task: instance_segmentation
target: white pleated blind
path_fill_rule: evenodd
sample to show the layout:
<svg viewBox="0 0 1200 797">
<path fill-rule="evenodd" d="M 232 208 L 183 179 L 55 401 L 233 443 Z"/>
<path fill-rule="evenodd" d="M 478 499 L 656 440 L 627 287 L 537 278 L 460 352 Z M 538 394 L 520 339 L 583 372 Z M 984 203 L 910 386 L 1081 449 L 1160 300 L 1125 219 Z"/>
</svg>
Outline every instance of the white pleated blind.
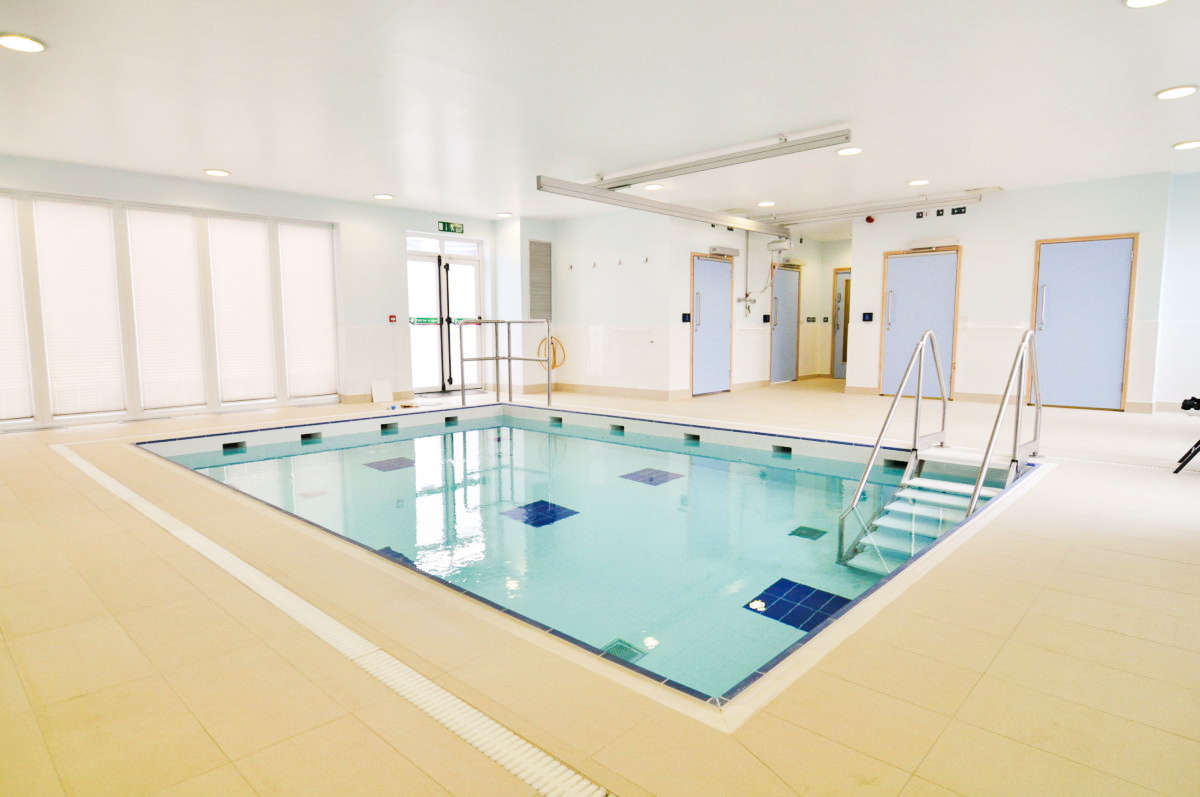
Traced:
<svg viewBox="0 0 1200 797">
<path fill-rule="evenodd" d="M 130 258 L 142 401 L 144 409 L 196 406 L 205 403 L 201 305 L 195 222 L 190 214 L 145 210 L 129 210 L 128 215 Z"/>
<path fill-rule="evenodd" d="M 16 216 L 16 203 L 11 197 L 0 197 L 0 420 L 31 418 L 33 414 L 30 368 L 27 340 Z"/>
<path fill-rule="evenodd" d="M 286 363 L 289 396 L 302 397 L 331 395 L 337 393 L 337 351 L 332 228 L 280 223 L 278 227 L 280 262 L 282 278 Z"/>
<path fill-rule="evenodd" d="M 274 375 L 274 327 L 267 223 L 262 221 L 213 217 L 208 220 L 220 396 L 223 402 L 274 398 L 275 394 Z"/>
<path fill-rule="evenodd" d="M 111 210 L 107 206 L 40 200 L 34 202 L 35 234 L 50 386 L 52 413 L 58 415 L 124 410 L 125 400 L 121 335 Z"/>
</svg>

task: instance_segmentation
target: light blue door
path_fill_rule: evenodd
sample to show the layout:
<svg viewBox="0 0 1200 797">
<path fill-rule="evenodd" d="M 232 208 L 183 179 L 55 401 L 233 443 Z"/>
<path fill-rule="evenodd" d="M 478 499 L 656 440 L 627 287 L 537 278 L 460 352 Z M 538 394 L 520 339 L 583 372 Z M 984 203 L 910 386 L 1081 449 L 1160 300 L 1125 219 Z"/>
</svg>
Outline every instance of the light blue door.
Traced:
<svg viewBox="0 0 1200 797">
<path fill-rule="evenodd" d="M 1132 236 L 1112 239 L 1039 243 L 1035 317 L 1038 370 L 1043 403 L 1058 406 L 1121 410 L 1124 406 L 1124 381 L 1134 243 Z"/>
<path fill-rule="evenodd" d="M 951 383 L 955 327 L 958 262 L 958 251 L 890 255 L 887 259 L 885 277 L 882 393 L 892 395 L 896 393 L 914 348 L 926 330 L 933 330 L 938 347 L 947 393 L 952 391 Z M 933 362 L 927 359 L 922 390 L 923 396 L 939 396 L 936 371 Z M 914 375 L 904 395 L 913 395 L 916 382 Z"/>
<path fill-rule="evenodd" d="M 800 275 L 798 271 L 774 267 L 771 318 L 771 383 L 793 381 L 797 378 L 798 312 Z"/>
<path fill-rule="evenodd" d="M 693 260 L 692 353 L 692 394 L 699 395 L 730 390 L 732 298 L 732 264 L 726 260 L 697 257 Z"/>
<path fill-rule="evenodd" d="M 848 340 L 849 312 L 851 277 L 851 271 L 838 269 L 835 273 L 835 293 L 833 313 L 834 324 L 833 335 L 833 378 L 838 379 L 845 379 L 846 363 L 846 353 Z"/>
</svg>

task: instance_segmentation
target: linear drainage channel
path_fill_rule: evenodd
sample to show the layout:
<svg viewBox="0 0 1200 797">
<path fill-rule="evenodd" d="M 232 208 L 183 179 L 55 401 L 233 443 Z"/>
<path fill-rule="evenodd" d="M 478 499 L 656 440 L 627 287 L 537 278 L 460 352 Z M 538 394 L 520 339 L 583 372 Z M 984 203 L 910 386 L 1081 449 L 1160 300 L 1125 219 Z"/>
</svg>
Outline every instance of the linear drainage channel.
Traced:
<svg viewBox="0 0 1200 797">
<path fill-rule="evenodd" d="M 409 702 L 541 794 L 589 797 L 608 795 L 607 790 L 434 683 L 321 610 L 85 460 L 65 444 L 53 444 L 49 447 L 94 481 L 269 602 Z"/>
</svg>

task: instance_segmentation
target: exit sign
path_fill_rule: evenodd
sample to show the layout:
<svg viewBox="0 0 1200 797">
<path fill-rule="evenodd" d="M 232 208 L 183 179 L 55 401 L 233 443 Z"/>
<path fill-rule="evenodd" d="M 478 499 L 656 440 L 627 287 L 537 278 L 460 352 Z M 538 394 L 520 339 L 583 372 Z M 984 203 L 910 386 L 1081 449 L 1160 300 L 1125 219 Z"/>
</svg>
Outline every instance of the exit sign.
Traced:
<svg viewBox="0 0 1200 797">
<path fill-rule="evenodd" d="M 458 234 L 464 233 L 464 224 L 444 221 L 438 221 L 438 232 L 460 233 Z"/>
</svg>

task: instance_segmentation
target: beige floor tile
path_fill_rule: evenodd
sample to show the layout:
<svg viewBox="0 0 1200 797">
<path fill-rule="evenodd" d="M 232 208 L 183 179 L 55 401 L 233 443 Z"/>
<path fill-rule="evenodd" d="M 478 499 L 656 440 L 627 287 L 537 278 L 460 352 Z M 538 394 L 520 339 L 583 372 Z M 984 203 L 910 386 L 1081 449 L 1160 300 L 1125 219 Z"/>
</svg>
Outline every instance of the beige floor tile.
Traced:
<svg viewBox="0 0 1200 797">
<path fill-rule="evenodd" d="M 959 793 L 973 797 L 1028 797 L 1032 795 L 1062 797 L 1150 797 L 1154 792 L 1052 754 L 959 721 L 951 724 L 917 771 L 918 776 Z"/>
<path fill-rule="evenodd" d="M 242 583 L 198 553 L 189 549 L 188 552 L 165 557 L 164 561 L 177 571 L 200 591 L 206 593 L 228 589 L 237 586 Z"/>
<path fill-rule="evenodd" d="M 64 794 L 59 778 L 45 744 L 37 722 L 31 711 L 9 714 L 0 714 L 0 794 L 27 797 L 57 795 Z"/>
<path fill-rule="evenodd" d="M 27 546 L 7 548 L 0 556 L 0 587 L 43 580 L 64 574 L 70 570 L 71 565 L 55 545 L 46 543 Z"/>
<path fill-rule="evenodd" d="M 590 755 L 635 725 L 639 720 L 660 709 L 656 703 L 618 685 L 609 679 L 573 664 L 555 653 L 522 641 L 514 641 L 450 671 L 454 677 L 471 686 L 495 697 L 510 708 L 545 728 L 552 734 Z M 587 717 L 587 722 L 579 722 L 579 717 Z"/>
<path fill-rule="evenodd" d="M 145 677 L 154 672 L 154 667 L 116 621 L 109 616 L 23 636 L 13 641 L 13 657 L 18 663 L 33 699 L 40 704 L 54 703 Z"/>
<path fill-rule="evenodd" d="M 978 672 L 984 672 L 1004 642 L 1004 638 L 969 629 L 962 626 L 889 607 L 864 627 L 857 635 Z"/>
<path fill-rule="evenodd" d="M 896 608 L 958 625 L 996 636 L 1007 637 L 1019 621 L 1025 610 L 1016 606 L 1004 604 L 971 595 L 930 587 L 919 582 L 902 594 L 892 605 Z"/>
<path fill-rule="evenodd" d="M 45 714 L 47 740 L 55 762 L 70 790 L 77 794 L 100 795 L 127 795 L 149 792 L 211 770 L 228 762 L 217 746 L 159 675 L 49 706 Z"/>
<path fill-rule="evenodd" d="M 486 794 L 498 797 L 534 794 L 533 789 L 401 697 L 393 694 L 373 705 L 357 712 L 355 716 L 422 770 L 453 794 Z"/>
<path fill-rule="evenodd" d="M 231 618 L 225 610 L 204 596 L 133 611 L 118 615 L 116 619 L 154 665 L 164 672 L 208 659 L 259 643 L 259 638 Z"/>
<path fill-rule="evenodd" d="M 6 644 L 0 639 L 0 716 L 27 712 L 31 709 L 28 696 L 13 659 Z"/>
<path fill-rule="evenodd" d="M 829 797 L 840 797 L 844 795 L 897 795 L 908 778 L 908 773 L 848 747 L 761 711 L 737 731 L 735 736 L 752 754 L 764 762 L 798 794 Z"/>
<path fill-rule="evenodd" d="M 274 795 L 336 795 L 374 797 L 387 794 L 420 795 L 443 795 L 449 793 L 354 717 L 344 717 L 236 761 L 238 768 L 259 795 Z"/>
<path fill-rule="evenodd" d="M 38 523 L 32 519 L 5 521 L 2 507 L 0 505 L 0 552 L 5 552 L 13 548 L 20 548 L 33 545 L 46 544 L 52 542 Z"/>
<path fill-rule="evenodd" d="M 1200 620 L 1178 617 L 1151 610 L 1136 608 L 1095 598 L 1047 589 L 1039 597 L 1030 611 L 1135 637 L 1200 652 Z"/>
<path fill-rule="evenodd" d="M 1009 642 L 998 656 L 987 674 L 999 678 L 1193 739 L 1200 740 L 1200 692 L 1018 642 Z"/>
<path fill-rule="evenodd" d="M 921 580 L 922 586 L 973 599 L 986 601 L 995 605 L 1024 611 L 1032 604 L 1041 590 L 1040 586 L 1013 579 L 951 565 L 947 562 L 938 566 Z"/>
<path fill-rule="evenodd" d="M 201 593 L 174 569 L 161 560 L 154 559 L 105 568 L 90 568 L 81 570 L 81 574 L 113 614 L 120 614 L 148 607 L 199 597 Z"/>
<path fill-rule="evenodd" d="M 864 638 L 852 637 L 840 645 L 819 664 L 819 669 L 838 677 L 948 716 L 953 715 L 979 679 L 980 673 Z"/>
<path fill-rule="evenodd" d="M 576 770 L 590 781 L 606 789 L 609 794 L 624 797 L 655 797 L 652 793 L 642 788 L 609 767 L 603 765 L 593 759 L 586 759 L 573 765 Z"/>
<path fill-rule="evenodd" d="M 1200 743 L 1049 695 L 992 678 L 985 677 L 958 715 L 959 719 L 1145 787 L 1173 795 L 1194 795 L 1200 780 Z"/>
<path fill-rule="evenodd" d="M 120 527 L 109 517 L 88 501 L 86 507 L 80 506 L 72 509 L 72 504 L 68 501 L 63 512 L 51 511 L 38 518 L 48 537 L 59 542 L 82 537 L 115 533 L 121 531 Z"/>
<path fill-rule="evenodd" d="M 411 601 L 420 599 L 426 594 L 405 582 L 414 575 L 395 565 L 388 565 L 398 572 L 390 573 L 366 563 L 357 561 L 349 556 L 338 555 L 316 567 L 296 574 L 296 579 L 349 612 L 359 613 L 372 607 L 398 599 Z"/>
<path fill-rule="evenodd" d="M 301 629 L 290 635 L 274 637 L 267 644 L 307 676 L 348 711 L 356 711 L 394 695 L 393 691 L 332 647 L 306 629 Z"/>
<path fill-rule="evenodd" d="M 512 641 L 512 635 L 492 624 L 450 604 L 447 598 L 462 599 L 459 595 L 438 596 L 430 594 L 419 601 L 394 600 L 358 613 L 359 617 L 382 633 L 394 639 L 444 671 L 449 671 Z M 497 618 L 503 622 L 509 618 Z"/>
<path fill-rule="evenodd" d="M 1152 583 L 1133 583 L 1075 571 L 1059 570 L 1046 585 L 1051 589 L 1089 597 L 1100 600 L 1192 620 L 1200 617 L 1200 597 L 1158 587 Z"/>
<path fill-rule="evenodd" d="M 1016 560 L 1032 567 L 1021 568 L 1008 562 L 995 563 L 1012 569 L 1012 573 L 1035 579 L 1038 573 L 1052 571 L 1064 560 L 1071 550 L 1071 544 L 1026 535 L 1021 525 L 1012 523 L 1008 515 L 1004 514 L 993 523 L 990 533 L 973 542 L 969 549 L 968 558 L 976 554 L 993 556 L 1007 560 Z M 1008 575 L 1010 579 L 1016 575 Z"/>
<path fill-rule="evenodd" d="M 345 711 L 319 688 L 276 653 L 263 645 L 257 645 L 165 673 L 167 680 L 230 757 L 236 759 L 298 734 L 343 715 Z"/>
<path fill-rule="evenodd" d="M 615 770 L 658 797 L 710 795 L 754 795 L 758 797 L 794 794 L 782 778 L 733 737 L 667 710 L 654 713 L 593 756 L 598 762 Z"/>
<path fill-rule="evenodd" d="M 28 511 L 23 504 L 14 498 L 11 500 L 0 502 L 0 524 L 9 525 L 14 525 L 18 523 L 35 523 L 33 517 Z"/>
<path fill-rule="evenodd" d="M 232 763 L 224 766 L 153 793 L 153 797 L 256 797 L 256 793 Z"/>
<path fill-rule="evenodd" d="M 63 555 L 73 566 L 83 569 L 97 569 L 154 559 L 158 556 L 131 534 L 125 531 L 69 539 L 58 543 Z"/>
<path fill-rule="evenodd" d="M 80 576 L 73 572 L 65 572 L 60 576 L 0 589 L 0 627 L 11 637 L 40 631 L 109 615 L 108 611 Z"/>
<path fill-rule="evenodd" d="M 1200 653 L 1145 640 L 1045 615 L 1031 613 L 1025 617 L 1014 633 L 1011 639 L 1032 645 L 1192 689 L 1200 690 Z"/>
<path fill-rule="evenodd" d="M 961 797 L 958 793 L 913 775 L 901 792 L 899 797 Z"/>
<path fill-rule="evenodd" d="M 1081 546 L 1072 552 L 1062 564 L 1063 569 L 1093 574 L 1129 582 L 1153 584 L 1161 588 L 1200 597 L 1200 565 L 1161 558 Z"/>
<path fill-rule="evenodd" d="M 809 672 L 768 705 L 765 710 L 780 718 L 910 772 L 920 761 L 949 721 L 949 717 L 814 669 Z"/>
<path fill-rule="evenodd" d="M 985 548 L 969 546 L 956 552 L 946 561 L 946 565 L 976 574 L 981 574 L 1003 579 L 1006 586 L 1008 582 L 1018 582 L 1024 585 L 1041 587 L 1047 582 L 1055 570 L 1055 566 L 1030 562 L 1020 559 L 988 552 Z"/>
</svg>

